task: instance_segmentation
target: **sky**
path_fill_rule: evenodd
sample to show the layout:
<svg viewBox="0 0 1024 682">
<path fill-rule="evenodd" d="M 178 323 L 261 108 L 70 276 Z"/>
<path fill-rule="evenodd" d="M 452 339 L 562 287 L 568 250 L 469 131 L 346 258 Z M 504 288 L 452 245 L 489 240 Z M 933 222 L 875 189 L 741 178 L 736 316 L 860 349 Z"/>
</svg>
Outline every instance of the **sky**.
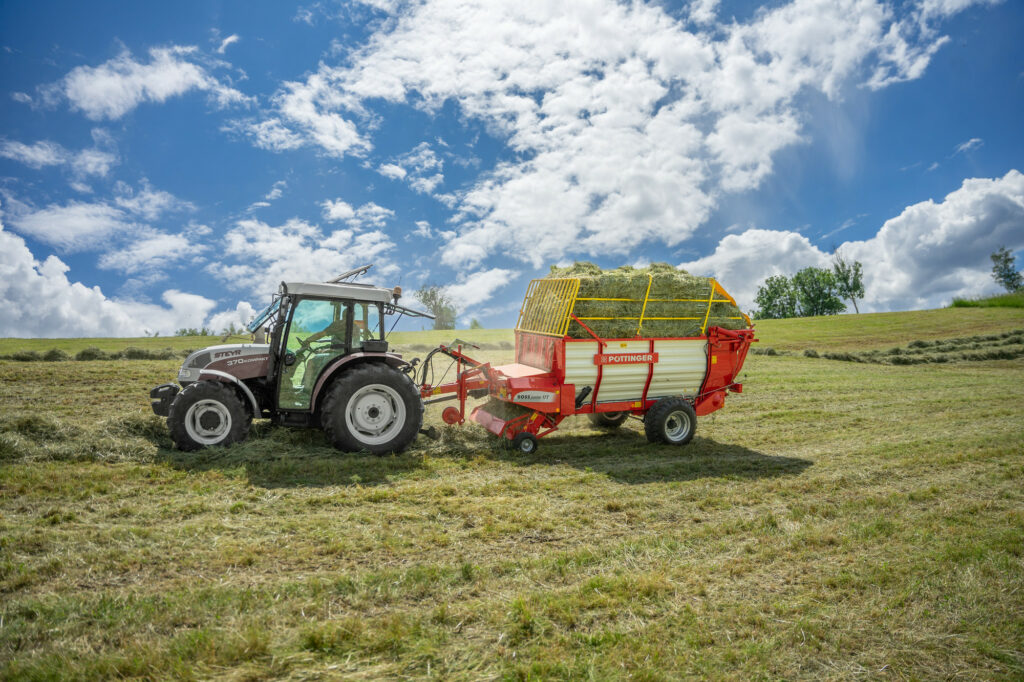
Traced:
<svg viewBox="0 0 1024 682">
<path fill-rule="evenodd" d="M 1014 0 L 818 0 L 650 2 L 441 0 L 286 3 L 218 2 L 49 2 L 0 3 L 0 336 L 37 337 L 166 335 L 181 327 L 244 325 L 284 281 L 322 281 L 364 263 L 376 264 L 363 281 L 412 290 L 439 285 L 458 306 L 460 326 L 512 327 L 527 283 L 556 265 L 584 259 L 606 267 L 668 262 L 695 274 L 715 276 L 748 312 L 765 278 L 830 263 L 835 253 L 863 263 L 866 289 L 862 313 L 946 306 L 953 297 L 995 294 L 989 254 L 1004 245 L 1024 261 L 1024 3 Z"/>
</svg>

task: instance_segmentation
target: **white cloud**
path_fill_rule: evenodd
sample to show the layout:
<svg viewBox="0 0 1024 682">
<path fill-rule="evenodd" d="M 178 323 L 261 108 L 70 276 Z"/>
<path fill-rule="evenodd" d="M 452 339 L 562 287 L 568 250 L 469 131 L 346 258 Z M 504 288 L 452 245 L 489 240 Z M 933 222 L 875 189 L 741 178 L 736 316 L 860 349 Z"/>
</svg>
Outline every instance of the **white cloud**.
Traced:
<svg viewBox="0 0 1024 682">
<path fill-rule="evenodd" d="M 283 191 L 287 188 L 287 181 L 281 180 L 274 183 L 271 189 L 263 198 L 268 201 L 273 201 L 279 198 L 283 195 Z"/>
<path fill-rule="evenodd" d="M 221 107 L 249 102 L 249 98 L 210 75 L 204 67 L 190 60 L 195 57 L 196 49 L 189 47 L 171 47 L 149 49 L 150 62 L 145 64 L 139 62 L 127 51 L 96 67 L 80 66 L 73 69 L 63 79 L 41 91 L 43 98 L 50 101 L 62 97 L 66 98 L 74 109 L 80 110 L 90 119 L 118 119 L 144 102 L 162 102 L 193 90 L 206 91 L 217 105 Z"/>
<path fill-rule="evenodd" d="M 138 336 L 157 331 L 168 334 L 181 327 L 199 327 L 216 304 L 213 300 L 171 289 L 162 295 L 167 307 L 153 304 L 108 299 L 98 287 L 88 287 L 79 282 L 72 282 L 67 278 L 68 266 L 54 255 L 41 262 L 37 261 L 21 238 L 9 232 L 0 223 L 0 336 L 15 337 L 65 337 Z"/>
<path fill-rule="evenodd" d="M 433 150 L 428 142 L 422 142 L 411 150 L 397 157 L 393 163 L 382 164 L 377 168 L 380 174 L 395 180 L 406 180 L 411 188 L 418 193 L 431 194 L 444 180 L 442 159 Z M 447 146 L 443 141 L 438 140 L 439 144 Z"/>
<path fill-rule="evenodd" d="M 939 204 L 929 200 L 909 206 L 898 216 L 887 221 L 873 239 L 846 243 L 841 248 L 843 253 L 864 263 L 866 293 L 864 310 L 909 309 L 931 307 L 947 304 L 954 296 L 975 296 L 996 288 L 992 279 L 990 254 L 1003 244 L 1014 251 L 1024 248 L 1024 175 L 1012 169 L 1004 177 L 992 179 L 976 178 L 965 180 L 960 188 L 950 193 Z"/>
<path fill-rule="evenodd" d="M 920 14 L 924 22 L 932 19 L 948 17 L 960 12 L 974 5 L 992 5 L 997 4 L 1003 0 L 921 0 L 920 5 Z"/>
<path fill-rule="evenodd" d="M 269 118 L 262 121 L 240 120 L 232 121 L 221 128 L 226 132 L 238 133 L 249 137 L 257 147 L 278 152 L 292 150 L 302 147 L 305 143 L 303 138 L 286 127 L 279 118 Z"/>
<path fill-rule="evenodd" d="M 690 4 L 690 12 L 689 14 L 691 21 L 700 24 L 709 24 L 715 20 L 717 10 L 720 0 L 693 0 Z"/>
<path fill-rule="evenodd" d="M 355 211 L 351 205 L 340 199 L 335 200 L 326 200 L 321 204 L 324 210 L 323 214 L 325 219 L 332 221 L 346 221 L 352 219 L 355 215 Z"/>
<path fill-rule="evenodd" d="M 378 168 L 379 173 L 384 176 L 392 179 L 401 180 L 405 178 L 407 174 L 407 170 L 396 164 L 389 163 L 387 164 L 381 164 Z"/>
<path fill-rule="evenodd" d="M 960 144 L 956 147 L 953 155 L 970 151 L 981 147 L 984 143 L 981 138 L 972 138 Z"/>
<path fill-rule="evenodd" d="M 494 268 L 477 272 L 461 278 L 457 283 L 443 287 L 445 292 L 460 311 L 464 311 L 475 307 L 489 300 L 497 290 L 519 277 L 519 272 L 507 269 Z"/>
<path fill-rule="evenodd" d="M 0 156 L 15 160 L 35 169 L 51 166 L 68 166 L 78 181 L 88 176 L 105 177 L 118 161 L 117 155 L 97 148 L 84 149 L 76 153 L 68 150 L 59 144 L 46 140 L 29 145 L 14 141 L 4 141 L 0 148 Z"/>
<path fill-rule="evenodd" d="M 238 42 L 241 38 L 236 34 L 232 34 L 222 40 L 220 45 L 216 50 L 218 54 L 224 54 L 229 46 L 233 44 Z"/>
<path fill-rule="evenodd" d="M 152 232 L 131 239 L 126 246 L 117 250 L 110 251 L 101 256 L 98 263 L 100 268 L 117 270 L 127 274 L 151 272 L 188 257 L 197 255 L 206 249 L 206 246 L 195 245 L 183 234 L 169 234 Z"/>
<path fill-rule="evenodd" d="M 364 229 L 368 227 L 382 228 L 390 220 L 394 217 L 394 211 L 390 209 L 380 206 L 373 202 L 369 202 L 356 209 L 354 219 L 349 219 L 349 224 L 358 229 Z"/>
<path fill-rule="evenodd" d="M 61 165 L 67 162 L 67 152 L 61 145 L 48 141 L 42 141 L 29 145 L 14 141 L 4 141 L 0 148 L 0 156 L 18 161 L 34 169 L 40 169 L 46 166 Z"/>
<path fill-rule="evenodd" d="M 70 251 L 96 248 L 107 242 L 111 237 L 131 231 L 136 227 L 129 217 L 121 210 L 103 203 L 71 202 L 63 206 L 52 204 L 47 207 L 11 215 L 10 220 L 18 231 L 45 243 Z"/>
<path fill-rule="evenodd" d="M 376 262 L 375 272 L 384 276 L 394 271 L 387 258 L 387 254 L 395 245 L 386 234 L 378 230 L 359 233 L 352 229 L 339 229 L 325 234 L 318 227 L 297 219 L 293 219 L 280 226 L 272 226 L 257 220 L 240 220 L 225 236 L 223 252 L 225 258 L 206 267 L 208 271 L 236 288 L 259 294 L 273 293 L 281 281 L 324 281 L 340 273 L 370 262 Z"/>
<path fill-rule="evenodd" d="M 493 135 L 504 139 L 513 155 L 458 194 L 437 195 L 457 207 L 454 224 L 457 234 L 442 257 L 452 267 L 469 267 L 498 252 L 537 265 L 573 254 L 625 254 L 645 240 L 674 245 L 690 237 L 728 193 L 756 188 L 772 170 L 776 153 L 804 139 L 802 94 L 812 90 L 837 99 L 845 87 L 862 81 L 874 88 L 920 76 L 943 39 L 919 27 L 920 17 L 906 8 L 901 16 L 880 0 L 797 0 L 755 13 L 752 20 L 689 30 L 657 5 L 590 0 L 564 5 L 435 0 L 407 6 L 339 67 L 323 64 L 303 82 L 287 83 L 274 98 L 276 115 L 306 140 L 332 155 L 364 154 L 371 146 L 359 128 L 376 125 L 364 102 L 380 99 L 433 112 L 446 102 L 454 102 L 466 117 L 484 122 Z M 401 167 L 414 190 L 432 194 L 444 178 L 436 155 L 426 142 L 413 150 L 419 161 L 438 161 L 432 169 L 412 157 L 391 159 L 377 169 L 396 180 Z M 698 2 L 689 6 L 695 25 L 713 16 L 716 2 Z"/>
<path fill-rule="evenodd" d="M 434 236 L 429 222 L 421 220 L 415 222 L 416 228 L 411 234 L 425 238 L 431 238 Z"/>
<path fill-rule="evenodd" d="M 253 320 L 258 311 L 254 309 L 252 305 L 245 301 L 237 303 L 235 309 L 229 309 L 213 315 L 210 320 L 207 326 L 211 329 L 218 333 L 234 324 L 236 328 L 243 329 L 249 322 Z"/>
<path fill-rule="evenodd" d="M 369 202 L 356 209 L 342 199 L 322 201 L 324 219 L 331 221 L 343 221 L 356 230 L 361 230 L 370 227 L 381 229 L 394 217 L 394 211 L 390 209 L 380 206 L 373 202 Z"/>
<path fill-rule="evenodd" d="M 149 220 L 155 220 L 166 212 L 177 211 L 194 210 L 194 205 L 189 202 L 184 201 L 165 191 L 153 189 L 144 178 L 141 189 L 135 190 L 124 182 L 118 182 L 115 188 L 118 194 L 115 199 L 116 205 L 136 215 Z"/>
<path fill-rule="evenodd" d="M 968 179 L 939 203 L 929 200 L 909 206 L 898 216 L 887 221 L 872 239 L 843 243 L 838 249 L 847 258 L 863 263 L 866 294 L 860 309 L 867 312 L 926 308 L 946 305 L 954 296 L 975 296 L 994 290 L 989 255 L 1003 244 L 1012 250 L 1024 249 L 1024 175 L 1013 169 L 1000 179 Z M 715 276 L 745 309 L 752 309 L 757 287 L 770 275 L 790 275 L 807 266 L 828 267 L 831 257 L 796 232 L 753 229 L 723 238 L 712 255 L 679 265 L 690 272 Z"/>
<path fill-rule="evenodd" d="M 280 114 L 280 119 L 272 118 L 280 128 L 284 128 L 282 120 L 297 128 L 299 132 L 290 131 L 285 135 L 290 139 L 300 134 L 308 142 L 319 146 L 330 156 L 341 158 L 347 155 L 361 156 L 371 148 L 370 142 L 359 133 L 356 125 L 337 112 L 347 107 L 344 98 L 340 97 L 329 80 L 320 74 L 314 74 L 304 82 L 285 82 L 283 91 L 274 96 L 274 103 Z"/>
<path fill-rule="evenodd" d="M 782 275 L 789 276 L 807 266 L 826 267 L 829 263 L 829 256 L 816 247 L 804 236 L 796 232 L 759 229 L 749 229 L 742 233 L 726 235 L 720 242 L 712 254 L 689 262 L 682 263 L 679 267 L 693 274 L 714 277 L 732 295 L 743 310 L 749 311 L 755 308 L 754 299 L 758 288 L 769 276 Z"/>
<path fill-rule="evenodd" d="M 73 156 L 70 162 L 76 177 L 93 176 L 105 177 L 109 172 L 112 166 L 118 162 L 118 157 L 112 153 L 96 149 L 85 149 Z"/>
</svg>

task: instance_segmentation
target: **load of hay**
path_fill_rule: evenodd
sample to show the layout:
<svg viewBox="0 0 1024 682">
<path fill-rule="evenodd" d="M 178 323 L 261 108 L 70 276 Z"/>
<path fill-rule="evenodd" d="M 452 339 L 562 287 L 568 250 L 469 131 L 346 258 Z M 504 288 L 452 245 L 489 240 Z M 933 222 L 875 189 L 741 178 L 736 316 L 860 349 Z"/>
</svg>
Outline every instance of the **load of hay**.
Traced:
<svg viewBox="0 0 1024 682">
<path fill-rule="evenodd" d="M 604 270 L 589 262 L 578 262 L 566 268 L 552 267 L 548 278 L 579 278 L 580 286 L 572 312 L 602 338 L 656 337 L 687 337 L 700 336 L 704 324 L 731 329 L 749 328 L 749 320 L 720 290 L 712 296 L 712 286 L 710 278 L 691 275 L 666 263 L 653 263 L 645 268 L 622 267 L 612 270 Z M 574 320 L 569 323 L 567 335 L 572 338 L 590 338 L 589 333 Z M 645 294 L 648 302 L 644 308 Z"/>
</svg>

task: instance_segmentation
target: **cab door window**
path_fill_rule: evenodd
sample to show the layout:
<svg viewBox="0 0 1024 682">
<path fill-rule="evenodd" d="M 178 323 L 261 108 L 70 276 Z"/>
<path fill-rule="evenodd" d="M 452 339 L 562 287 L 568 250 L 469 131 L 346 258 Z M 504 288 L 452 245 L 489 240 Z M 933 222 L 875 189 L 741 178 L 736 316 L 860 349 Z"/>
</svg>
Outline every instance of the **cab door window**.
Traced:
<svg viewBox="0 0 1024 682">
<path fill-rule="evenodd" d="M 363 341 L 382 338 L 382 322 L 379 305 L 372 303 L 354 303 L 353 308 L 353 333 L 352 344 L 354 348 L 360 347 Z"/>
<path fill-rule="evenodd" d="M 285 341 L 285 362 L 279 385 L 278 404 L 281 409 L 309 409 L 312 391 L 323 369 L 335 358 L 345 353 L 349 346 L 348 330 L 351 304 L 343 302 L 306 299 L 295 305 Z"/>
</svg>

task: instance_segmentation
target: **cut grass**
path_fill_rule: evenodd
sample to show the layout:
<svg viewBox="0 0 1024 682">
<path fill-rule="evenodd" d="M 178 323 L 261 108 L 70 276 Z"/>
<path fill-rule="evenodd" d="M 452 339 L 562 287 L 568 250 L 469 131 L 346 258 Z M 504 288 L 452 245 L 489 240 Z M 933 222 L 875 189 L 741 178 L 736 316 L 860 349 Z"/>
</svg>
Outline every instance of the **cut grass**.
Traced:
<svg viewBox="0 0 1024 682">
<path fill-rule="evenodd" d="M 849 314 L 811 318 L 799 318 L 755 321 L 755 328 L 762 343 L 777 349 L 801 352 L 805 349 L 812 348 L 818 351 L 858 351 L 904 345 L 916 340 L 929 340 L 1000 333 L 1024 326 L 1024 310 L 1011 308 L 949 308 L 945 309 L 903 312 L 866 314 Z"/>
<path fill-rule="evenodd" d="M 251 440 L 238 446 L 189 454 L 170 449 L 163 420 L 146 413 L 148 388 L 172 378 L 179 361 L 0 363 L 0 679 L 361 677 L 522 678 L 844 678 L 879 673 L 905 678 L 1020 678 L 1024 673 L 1024 436 L 1024 362 L 1018 359 L 951 365 L 895 366 L 830 362 L 792 354 L 749 357 L 742 377 L 745 393 L 729 397 L 725 410 L 700 420 L 696 439 L 686 448 L 648 445 L 638 421 L 610 434 L 573 419 L 528 458 L 500 449 L 475 426 L 443 427 L 440 442 L 420 440 L 402 456 L 377 457 L 336 453 L 319 433 L 258 425 Z M 954 309 L 932 329 L 920 324 L 903 342 L 1016 330 L 1022 317 L 988 319 L 988 329 L 969 332 L 983 310 Z M 800 333 L 825 352 L 820 336 L 847 340 L 846 350 L 885 349 L 898 342 L 889 331 L 819 330 L 818 320 L 803 320 Z M 795 326 L 758 324 L 763 344 L 788 350 Z M 510 352 L 484 351 L 484 360 L 508 361 Z M 439 406 L 430 407 L 427 420 L 439 425 Z"/>
</svg>

